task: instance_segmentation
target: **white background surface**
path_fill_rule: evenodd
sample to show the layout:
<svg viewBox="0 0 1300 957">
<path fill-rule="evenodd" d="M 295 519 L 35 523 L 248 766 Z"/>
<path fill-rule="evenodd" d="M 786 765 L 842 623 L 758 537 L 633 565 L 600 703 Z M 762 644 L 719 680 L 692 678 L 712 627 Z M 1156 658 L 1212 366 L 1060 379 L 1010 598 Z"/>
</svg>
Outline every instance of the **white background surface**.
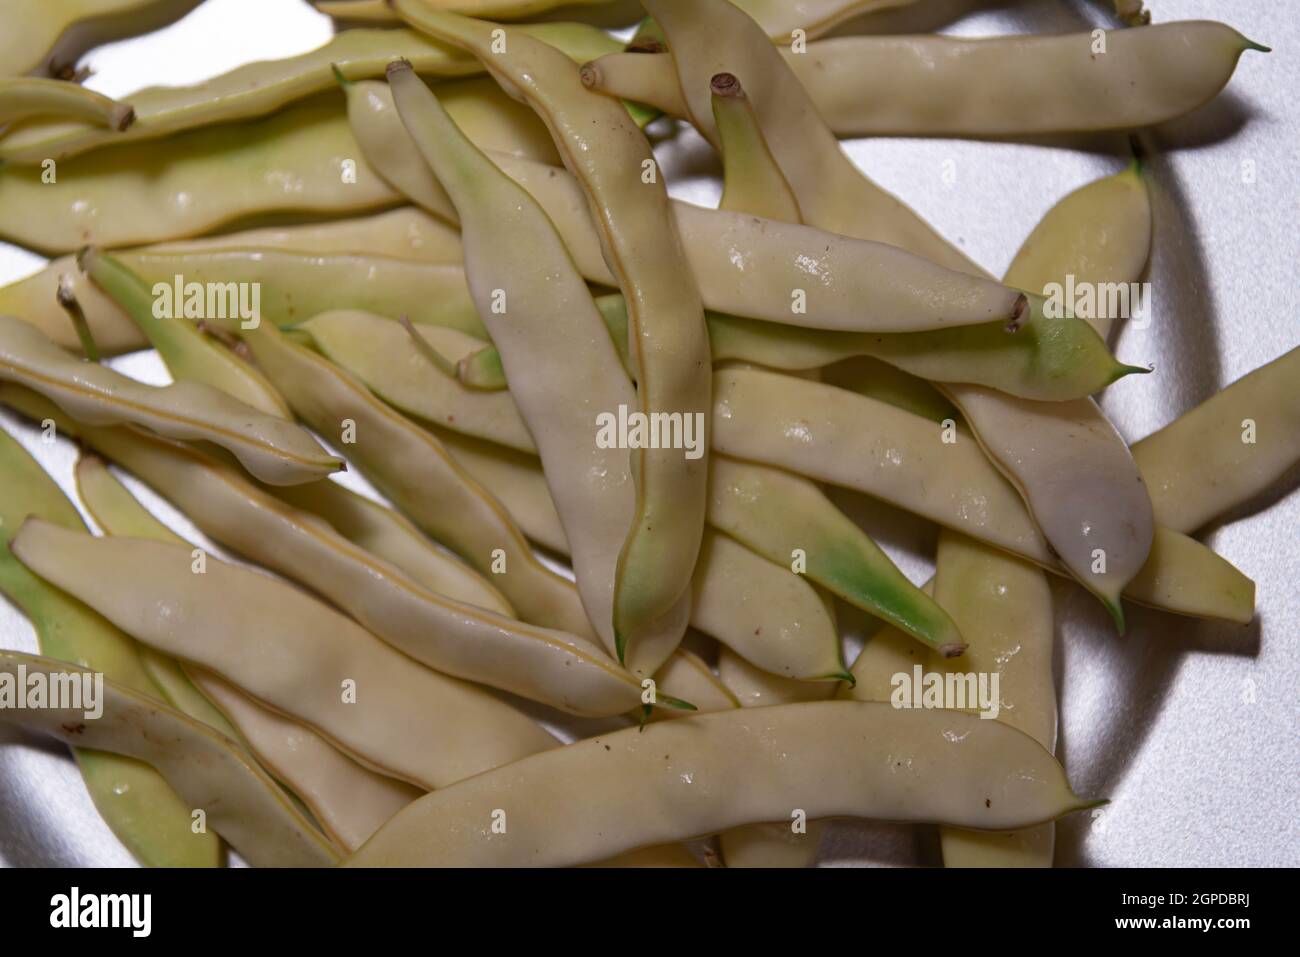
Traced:
<svg viewBox="0 0 1300 957">
<path fill-rule="evenodd" d="M 1060 753 L 1078 793 L 1111 797 L 1109 808 L 1068 819 L 1058 829 L 1058 863 L 1070 865 L 1297 865 L 1300 806 L 1297 711 L 1300 665 L 1297 652 L 1300 504 L 1295 471 L 1235 521 L 1202 537 L 1258 583 L 1258 618 L 1249 628 L 1196 622 L 1129 606 L 1130 633 L 1118 639 L 1100 605 L 1069 583 L 1053 581 L 1058 611 L 1057 671 L 1062 713 Z M 1156 217 L 1152 325 L 1123 332 L 1115 350 L 1124 361 L 1155 364 L 1154 376 L 1127 378 L 1106 392 L 1101 403 L 1124 435 L 1134 442 L 1254 368 L 1300 345 L 1300 181 L 1296 167 L 1300 128 L 1295 98 L 1300 91 L 1300 5 L 1290 0 L 1152 0 L 1156 20 L 1220 18 L 1275 52 L 1245 55 L 1227 92 L 1207 108 L 1152 133 Z M 999 274 L 1044 212 L 1068 191 L 1123 166 L 1124 137 L 1099 136 L 1071 143 L 1059 138 L 1016 144 L 894 139 L 849 143 L 851 154 L 879 182 L 898 193 L 989 270 Z M 154 35 L 100 48 L 85 59 L 97 71 L 89 86 L 118 96 L 150 84 L 196 82 L 248 61 L 304 52 L 329 38 L 329 22 L 298 0 L 208 0 L 187 18 Z M 128 865 L 133 862 L 99 819 L 64 748 L 0 727 L 0 864 Z M 1106 24 L 1103 5 L 1074 0 L 1031 0 L 984 4 L 970 0 L 922 0 L 916 8 L 862 20 L 845 31 L 991 33 L 1068 31 Z M 826 864 L 896 864 L 936 859 L 928 829 L 837 823 L 825 850 Z M 840 497 L 917 582 L 932 569 L 934 531 L 921 522 Z M 699 137 L 688 134 L 658 148 L 676 196 L 710 204 L 717 200 L 716 165 Z M 0 410 L 0 424 L 23 441 L 71 492 L 72 446 L 41 447 L 26 424 Z M 0 645 L 35 651 L 26 621 L 0 598 Z M 0 243 L 0 284 L 40 269 L 44 259 Z M 162 382 L 156 357 L 121 359 L 119 369 Z M 143 493 L 184 534 L 202 540 L 183 519 Z M 942 176 L 947 159 L 955 163 L 956 181 L 946 185 Z M 1256 182 L 1243 182 L 1242 163 L 1255 162 Z"/>
</svg>

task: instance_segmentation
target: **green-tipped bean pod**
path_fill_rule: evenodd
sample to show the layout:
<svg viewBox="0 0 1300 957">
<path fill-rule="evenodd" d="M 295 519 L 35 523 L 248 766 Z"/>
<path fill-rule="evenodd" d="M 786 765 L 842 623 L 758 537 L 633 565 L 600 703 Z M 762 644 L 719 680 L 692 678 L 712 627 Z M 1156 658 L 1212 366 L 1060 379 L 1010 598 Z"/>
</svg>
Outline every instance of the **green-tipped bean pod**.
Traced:
<svg viewBox="0 0 1300 957">
<path fill-rule="evenodd" d="M 268 381 L 256 369 L 229 350 L 205 336 L 190 322 L 174 314 L 155 310 L 156 298 L 147 284 L 115 258 L 91 247 L 79 254 L 77 265 L 124 312 L 136 323 L 159 354 L 174 379 L 204 383 L 268 415 L 283 418 L 290 417 L 288 408 Z"/>
<path fill-rule="evenodd" d="M 964 441 L 954 429 L 846 390 L 768 372 L 733 369 L 715 375 L 715 449 L 720 453 L 793 471 L 821 481 L 856 489 L 1042 565 L 1050 571 L 1065 573 L 1015 492 L 973 441 Z M 1184 614 L 1245 623 L 1254 615 L 1254 584 L 1206 547 L 1158 525 L 1147 562 L 1123 593 L 1132 600 Z"/>
<path fill-rule="evenodd" d="M 10 317 L 0 317 L 0 379 L 29 387 L 50 399 L 75 419 L 99 425 L 134 424 L 176 439 L 209 441 L 230 451 L 251 474 L 271 484 L 294 484 L 318 479 L 345 466 L 341 460 L 329 455 L 302 427 L 259 411 L 205 384 L 179 381 L 166 386 L 149 386 L 94 363 L 76 359 L 46 339 L 34 326 Z"/>
</svg>

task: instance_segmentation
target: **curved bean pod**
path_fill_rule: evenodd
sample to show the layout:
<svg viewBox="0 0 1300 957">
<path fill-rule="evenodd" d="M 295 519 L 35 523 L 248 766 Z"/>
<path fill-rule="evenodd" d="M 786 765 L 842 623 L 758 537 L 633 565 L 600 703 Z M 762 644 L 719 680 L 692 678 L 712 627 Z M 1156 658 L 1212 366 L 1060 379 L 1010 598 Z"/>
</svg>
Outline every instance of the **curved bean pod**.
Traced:
<svg viewBox="0 0 1300 957">
<path fill-rule="evenodd" d="M 309 728 L 269 710 L 211 672 L 196 671 L 196 683 L 239 728 L 258 760 L 294 791 L 337 845 L 349 852 L 355 851 L 381 826 L 425 792 L 409 784 L 375 772 L 357 763 Z"/>
<path fill-rule="evenodd" d="M 718 73 L 711 78 L 712 110 L 718 133 L 723 165 L 723 191 L 718 208 L 786 222 L 801 222 L 798 205 L 763 136 L 751 104 L 739 79 L 730 73 Z"/>
<path fill-rule="evenodd" d="M 315 867 L 335 865 L 340 855 L 285 796 L 276 783 L 223 735 L 156 700 L 112 680 L 103 681 L 103 715 L 95 720 L 86 720 L 82 710 L 50 707 L 20 710 L 0 708 L 0 720 L 44 732 L 64 742 L 137 759 L 157 769 L 191 807 L 204 810 L 211 827 L 256 867 Z M 43 674 L 50 679 L 89 673 L 76 665 L 10 651 L 0 651 L 0 672 L 16 679 L 23 674 Z"/>
<path fill-rule="evenodd" d="M 518 617 L 507 600 L 487 579 L 428 539 L 404 516 L 337 483 L 325 481 L 294 486 L 268 487 L 271 494 L 298 509 L 315 514 L 326 521 L 334 530 L 364 550 L 396 566 L 415 582 L 432 592 L 512 618 Z"/>
<path fill-rule="evenodd" d="M 188 541 L 173 532 L 152 514 L 112 475 L 102 458 L 83 452 L 78 458 L 75 468 L 75 479 L 78 496 L 98 528 L 105 533 L 187 545 Z M 240 741 L 240 734 L 194 685 L 180 663 L 148 646 L 136 644 L 145 670 L 162 692 L 164 700 L 174 708 L 211 727 L 235 741 Z M 66 417 L 56 414 L 55 418 L 66 435 L 76 435 L 76 430 L 67 428 Z"/>
<path fill-rule="evenodd" d="M 295 424 L 260 412 L 208 386 L 195 382 L 179 382 L 160 387 L 147 385 L 96 364 L 77 359 L 55 346 L 31 325 L 11 317 L 0 317 L 0 378 L 32 388 L 51 399 L 74 418 L 99 425 L 132 423 L 176 439 L 209 441 L 230 451 L 251 474 L 271 484 L 292 484 L 315 480 L 344 467 L 344 462 L 326 453 L 305 430 Z"/>
<path fill-rule="evenodd" d="M 1043 401 L 1060 401 L 1087 396 L 1128 375 L 1150 370 L 1118 362 L 1086 321 L 1072 317 L 1048 319 L 1040 314 L 1031 315 L 1012 333 L 1001 322 L 911 333 L 866 333 L 817 330 L 706 311 L 713 362 L 738 361 L 791 372 L 817 369 L 857 356 L 871 356 L 918 377 L 940 382 L 962 382 L 994 388 L 1011 395 Z M 507 388 L 496 349 L 490 345 L 461 362 L 460 380 L 477 390 Z M 625 307 L 620 294 L 609 294 L 595 300 L 618 347 L 624 353 L 627 333 Z"/>
<path fill-rule="evenodd" d="M 138 539 L 94 538 L 29 518 L 10 544 L 15 555 L 28 567 L 152 646 L 214 671 L 275 710 L 308 723 L 362 763 L 431 790 L 554 745 L 554 739 L 533 722 L 482 690 L 417 665 L 329 607 L 274 578 L 209 558 L 203 575 L 192 573 L 190 549 Z"/>
<path fill-rule="evenodd" d="M 987 455 L 1020 493 L 1034 519 L 1070 573 L 1105 603 L 1122 635 L 1125 622 L 1119 594 L 1145 564 L 1154 532 L 1153 506 L 1139 468 L 1122 437 L 1091 398 L 1051 404 L 1030 402 L 972 386 L 949 386 L 945 392 L 959 408 Z M 1151 216 L 1139 216 L 1136 229 L 1101 237 L 1088 227 L 1106 205 L 1081 202 L 1079 193 L 1108 195 L 1116 191 L 1113 177 L 1092 189 L 1078 191 L 1048 213 L 1025 244 L 1026 258 L 1015 257 L 1005 280 L 1023 288 L 1045 289 L 1066 274 L 1099 288 L 1101 284 L 1134 282 L 1141 273 L 1150 244 Z M 1090 248 L 1083 240 L 1103 240 Z"/>
<path fill-rule="evenodd" d="M 252 216 L 277 213 L 343 215 L 394 205 L 400 198 L 364 161 L 337 104 L 318 98 L 238 128 L 215 127 L 179 134 L 163 151 L 148 143 L 128 144 L 59 163 L 56 182 L 44 183 L 42 167 L 7 165 L 0 169 L 0 236 L 45 253 L 70 252 L 89 244 L 117 247 L 196 236 Z"/>
<path fill-rule="evenodd" d="M 1039 744 L 1011 727 L 958 712 L 896 710 L 886 703 L 814 702 L 759 709 L 734 709 L 600 736 L 524 760 L 423 798 L 399 813 L 347 861 L 350 866 L 561 866 L 595 860 L 646 845 L 666 843 L 739 825 L 786 818 L 793 807 L 804 808 L 810 818 L 849 816 L 905 821 L 929 821 L 987 830 L 1031 826 L 1092 805 L 1073 795 L 1059 766 Z M 510 826 L 506 835 L 490 834 L 495 808 L 505 810 Z M 745 786 L 762 779 L 763 788 Z"/>
<path fill-rule="evenodd" d="M 268 415 L 289 419 L 289 409 L 264 376 L 229 350 L 215 343 L 189 322 L 174 315 L 158 315 L 155 311 L 155 296 L 143 280 L 111 256 L 90 247 L 78 255 L 78 265 L 84 274 L 111 298 L 145 334 L 150 344 L 157 350 L 173 379 L 204 383 Z"/>
<path fill-rule="evenodd" d="M 178 241 L 138 250 L 146 252 L 194 254 L 229 249 L 289 251 L 327 256 L 355 254 L 436 264 L 461 262 L 459 231 L 413 207 L 402 207 L 391 211 L 357 218 L 292 226 L 258 228 L 206 239 Z M 81 281 L 73 256 L 56 258 L 41 271 L 0 288 L 0 313 L 16 315 L 35 325 L 60 346 L 79 351 L 82 346 L 56 301 L 57 287 L 65 278 L 85 313 L 94 339 L 103 357 L 148 347 L 148 340 L 129 317 L 92 284 Z"/>
<path fill-rule="evenodd" d="M 622 714 L 639 706 L 640 684 L 602 655 L 593 655 L 586 641 L 562 632 L 526 625 L 511 618 L 430 592 L 393 566 L 366 553 L 310 515 L 282 503 L 233 472 L 195 452 L 120 430 L 81 428 L 82 438 L 157 489 L 216 541 L 326 597 L 380 639 L 427 666 L 450 675 L 500 688 L 572 713 L 596 715 Z"/>
<path fill-rule="evenodd" d="M 1040 314 L 1042 301 L 984 279 L 937 266 L 915 250 L 910 254 L 880 242 L 858 240 L 811 227 L 673 201 L 671 205 L 683 246 L 706 307 L 720 312 L 812 328 L 880 332 L 900 332 L 990 323 L 1029 323 Z M 600 234 L 579 183 L 565 170 L 494 152 L 491 159 L 536 199 L 556 226 L 584 278 L 603 285 L 618 285 L 604 260 L 597 238 Z M 369 163 L 410 199 L 436 215 L 449 217 L 450 200 L 427 168 L 384 96 L 373 89 L 365 98 L 366 109 L 360 114 L 350 112 L 355 132 Z M 800 291 L 805 301 L 794 305 Z M 960 268 L 975 270 L 969 262 Z"/>
<path fill-rule="evenodd" d="M 877 185 L 854 165 L 818 114 L 814 104 L 777 49 L 754 20 L 725 0 L 645 0 L 645 8 L 665 30 L 689 117 L 701 134 L 716 146 L 719 142 L 709 100 L 710 77 L 720 72 L 733 73 L 746 85 L 761 129 L 798 202 L 803 221 L 831 232 L 886 244 L 917 253 L 935 264 L 968 274 L 978 274 L 978 268 L 966 256 L 946 243 L 931 227 L 899 199 Z M 591 70 L 591 84 L 599 85 L 598 70 Z"/>
<path fill-rule="evenodd" d="M 690 624 L 747 657 L 763 663 L 775 672 L 813 681 L 844 678 L 834 623 L 813 588 L 788 570 L 786 559 L 771 561 L 710 528 L 706 528 L 694 576 Z M 546 481 L 536 460 L 509 451 L 445 433 L 442 438 L 453 457 L 503 503 L 529 538 L 564 555 L 569 551 Z M 693 705 L 699 703 L 683 694 Z"/>
<path fill-rule="evenodd" d="M 973 442 L 944 443 L 940 427 L 919 416 L 841 389 L 757 370 L 728 370 L 715 373 L 715 449 L 721 453 L 784 469 L 872 495 L 1029 560 L 1059 574 L 1064 572 L 1015 492 Z M 1253 617 L 1253 584 L 1212 551 L 1172 530 L 1157 526 L 1148 561 L 1123 593 L 1132 600 L 1179 613 L 1245 623 Z"/>
<path fill-rule="evenodd" d="M 790 823 L 773 822 L 743 826 L 722 832 L 719 836 L 719 844 L 726 867 L 734 868 L 783 867 L 804 868 L 812 865 L 820 845 L 824 826 L 821 821 L 807 821 L 805 831 L 796 831 Z M 742 707 L 761 707 L 827 699 L 833 695 L 837 686 L 791 680 L 773 675 L 756 667 L 726 648 L 719 651 L 718 670 L 720 679 L 737 697 Z"/>
<path fill-rule="evenodd" d="M 479 312 L 508 369 L 513 370 L 519 407 L 501 406 L 527 422 L 525 451 L 532 451 L 533 437 L 569 544 L 578 588 L 590 620 L 607 647 L 614 648 L 615 569 L 635 516 L 636 494 L 626 449 L 600 447 L 593 432 L 601 413 L 635 406 L 636 395 L 588 291 L 549 219 L 530 197 L 469 142 L 407 63 L 389 66 L 389 80 L 401 118 L 428 163 L 455 203 L 461 221 L 467 277 Z M 500 402 L 501 396 L 464 390 L 471 404 Z M 681 636 L 646 633 L 640 640 L 673 645 Z M 579 393 L 570 388 L 574 365 L 584 370 L 584 387 Z"/>
<path fill-rule="evenodd" d="M 894 36 L 847 36 L 813 42 L 801 53 L 779 51 L 827 126 L 838 136 L 1023 136 L 1063 132 L 1129 129 L 1154 125 L 1187 114 L 1214 98 L 1228 83 L 1243 51 L 1269 51 L 1223 24 L 1209 21 L 1182 21 L 1134 29 L 1106 31 L 1104 53 L 1097 53 L 1098 41 L 1091 32 L 1058 35 L 967 38 L 938 35 Z M 669 54 L 610 53 L 595 63 L 601 89 L 613 95 L 652 105 L 674 117 L 688 116 Z"/>
<path fill-rule="evenodd" d="M 83 121 L 86 125 L 105 133 L 107 138 L 118 141 L 122 132 L 132 125 L 136 117 L 132 105 L 115 100 L 68 81 L 37 78 L 0 78 L 0 125 L 32 117 L 65 117 Z M 0 156 L 17 133 L 8 130 L 0 140 Z"/>
<path fill-rule="evenodd" d="M 1120 173 L 1085 184 L 1056 203 L 1021 245 L 1004 280 L 1048 296 L 1048 284 L 1057 283 L 1064 290 L 1069 273 L 1077 279 L 1100 282 L 1137 280 L 1149 259 L 1152 231 L 1151 203 L 1146 179 L 1141 164 L 1136 160 Z M 1109 309 L 1100 309 L 1085 318 L 1103 340 L 1108 339 L 1115 316 L 1109 316 Z"/>
<path fill-rule="evenodd" d="M 317 315 L 298 327 L 308 332 L 323 355 L 364 382 L 379 397 L 408 414 L 458 432 L 489 440 L 526 453 L 536 453 L 534 438 L 511 394 L 465 387 L 419 350 L 411 347 L 410 334 L 392 319 L 358 311 L 334 311 Z M 452 364 L 490 347 L 483 339 L 457 335 L 457 331 L 425 325 L 415 330 Z M 544 322 L 537 331 L 540 335 L 557 336 L 553 324 Z"/>
<path fill-rule="evenodd" d="M 664 184 L 653 173 L 656 169 L 649 145 L 620 105 L 585 90 L 574 67 L 556 52 L 524 35 L 505 30 L 506 53 L 494 51 L 493 38 L 501 28 L 453 15 L 441 14 L 410 0 L 395 0 L 394 9 L 419 29 L 471 49 L 510 94 L 529 103 L 547 123 L 565 162 L 585 191 L 609 262 L 628 301 L 633 359 L 637 367 L 637 411 L 648 418 L 658 414 L 698 417 L 704 429 L 701 457 L 693 460 L 680 449 L 634 449 L 631 457 L 636 496 L 635 516 L 617 564 L 613 608 L 614 651 L 637 674 L 654 672 L 677 644 L 688 620 L 689 584 L 703 531 L 707 475 L 708 343 L 698 289 L 690 282 Z"/>
<path fill-rule="evenodd" d="M 340 32 L 319 48 L 294 57 L 250 63 L 196 85 L 180 87 L 149 87 L 130 96 L 136 121 L 125 136 L 114 136 L 90 124 L 53 120 L 26 124 L 0 138 L 0 161 L 38 164 L 48 158 L 60 159 L 119 142 L 154 139 L 199 127 L 265 116 L 310 95 L 331 90 L 337 75 L 349 80 L 383 76 L 384 67 L 394 59 L 409 58 L 421 74 L 443 77 L 462 77 L 482 72 L 477 60 L 459 50 L 406 29 L 357 29 Z M 579 62 L 620 49 L 619 43 L 595 27 L 574 23 L 531 24 L 520 28 L 564 52 Z M 124 105 L 95 103 L 104 118 L 120 119 Z M 0 122 L 5 122 L 6 82 L 0 79 Z M 83 90 L 84 98 L 98 96 Z"/>
<path fill-rule="evenodd" d="M 27 515 L 38 515 L 77 531 L 85 529 L 76 509 L 39 465 L 8 433 L 0 428 L 0 591 L 33 623 L 41 654 L 91 668 L 146 695 L 160 699 L 162 693 L 144 668 L 136 644 L 107 621 L 28 571 L 10 552 L 9 541 Z M 191 829 L 191 807 L 155 769 L 128 757 L 77 747 L 72 751 L 89 793 L 108 826 L 138 860 L 148 866 L 219 867 L 222 855 L 219 841 L 213 833 L 194 834 Z"/>
<path fill-rule="evenodd" d="M 801 554 L 807 567 L 802 573 L 841 598 L 900 629 L 946 657 L 960 656 L 967 646 L 957 626 L 943 608 L 918 590 L 867 535 L 833 505 L 813 482 L 780 470 L 717 456 L 710 479 L 709 522 L 771 560 L 787 566 Z"/>
<path fill-rule="evenodd" d="M 1091 399 L 1057 403 L 1032 403 L 973 386 L 950 386 L 945 392 L 961 411 L 985 454 L 1018 492 L 1053 551 L 1070 574 L 1104 603 L 1122 635 L 1125 628 L 1120 594 L 1147 561 L 1154 532 L 1153 507 L 1140 471 L 1123 439 Z"/>
<path fill-rule="evenodd" d="M 1028 734 L 1050 752 L 1056 748 L 1057 710 L 1052 663 L 1054 632 L 1051 595 L 1045 574 L 1035 566 L 945 529 L 939 535 L 934 598 L 954 616 L 971 645 L 962 663 L 942 663 L 930 670 L 999 675 L 999 711 L 997 719 Z M 940 838 L 944 865 L 950 867 L 1051 867 L 1054 847 L 1054 825 L 1046 824 L 1030 829 L 997 834 L 941 829 Z"/>
<path fill-rule="evenodd" d="M 1157 521 L 1189 534 L 1267 488 L 1296 463 L 1300 437 L 1300 349 L 1295 349 L 1247 375 L 1133 447 L 1133 455 L 1151 491 Z"/>
<path fill-rule="evenodd" d="M 348 851 L 354 850 L 397 811 L 424 792 L 360 766 L 307 727 L 265 708 L 213 673 L 193 668 L 193 680 L 173 659 L 167 658 L 180 684 L 164 689 L 172 706 L 244 743 L 260 762 L 301 799 L 334 842 Z M 77 466 L 78 489 L 101 529 L 107 534 L 189 545 L 149 513 L 109 472 L 100 460 L 82 457 Z M 201 702 L 202 715 L 175 703 L 172 695 L 177 689 L 190 706 Z"/>
<path fill-rule="evenodd" d="M 363 386 L 318 355 L 285 339 L 275 328 L 265 325 L 244 335 L 258 363 L 276 385 L 295 412 L 322 435 L 337 435 L 352 422 L 355 441 L 347 444 L 350 461 L 417 525 L 460 555 L 484 575 L 505 571 L 494 580 L 524 620 L 579 635 L 591 634 L 591 626 L 569 583 L 543 566 L 532 553 L 520 530 L 498 502 L 451 459 L 438 440 L 373 397 Z"/>
</svg>

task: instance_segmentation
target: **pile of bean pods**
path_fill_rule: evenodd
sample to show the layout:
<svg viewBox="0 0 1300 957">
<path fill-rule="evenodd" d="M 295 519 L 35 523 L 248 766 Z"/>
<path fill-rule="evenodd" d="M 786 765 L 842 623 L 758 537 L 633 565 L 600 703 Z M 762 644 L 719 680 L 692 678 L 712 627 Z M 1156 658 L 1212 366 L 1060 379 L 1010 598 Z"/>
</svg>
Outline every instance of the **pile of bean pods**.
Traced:
<svg viewBox="0 0 1300 957">
<path fill-rule="evenodd" d="M 252 865 L 805 865 L 816 859 L 823 820 L 846 817 L 940 824 L 945 865 L 1051 865 L 1055 820 L 1106 797 L 1074 794 L 1057 759 L 1051 574 L 1075 580 L 1125 629 L 1125 599 L 1177 615 L 1246 623 L 1254 616 L 1254 583 L 1192 535 L 1278 481 L 1300 450 L 1300 349 L 1279 357 L 1130 448 L 1092 397 L 1142 368 L 1111 354 L 1112 321 L 1057 308 L 1053 284 L 1117 288 L 1141 279 L 1153 239 L 1146 171 L 1139 160 L 1062 198 L 1031 234 L 1002 279 L 989 275 L 846 157 L 837 136 L 919 135 L 993 137 L 1142 128 L 1189 113 L 1219 94 L 1253 43 L 1219 22 L 1149 23 L 1139 4 L 1119 4 L 1131 26 L 1053 37 L 823 36 L 849 19 L 922 0 L 647 0 L 635 34 L 546 17 L 559 0 L 334 0 L 317 4 L 340 28 L 318 51 L 245 66 L 192 87 L 151 87 L 117 102 L 79 86 L 76 59 L 92 44 L 157 28 L 196 2 L 52 0 L 0 11 L 0 238 L 51 257 L 44 270 L 0 289 L 0 401 L 15 414 L 0 435 L 0 590 L 34 625 L 42 654 L 0 651 L 0 677 L 104 675 L 103 715 L 91 721 L 73 707 L 0 708 L 0 718 L 67 740 L 106 824 L 145 865 L 220 866 L 227 845 Z M 863 494 L 863 508 L 900 508 L 939 525 L 935 578 L 918 587 L 827 493 L 828 485 Z M 672 200 L 652 149 L 689 123 L 718 152 L 724 177 L 718 210 Z M 917 667 L 953 689 L 996 674 L 1001 714 L 989 721 L 972 701 L 900 708 L 897 679 Z M 24 447 L 57 438 L 78 443 L 75 505 Z M 173 382 L 146 385 L 103 362 L 134 350 L 156 349 Z M 133 497 L 142 482 L 206 536 L 187 541 Z M 848 661 L 837 613 L 865 611 L 880 627 Z M 565 15 L 598 14 L 605 0 L 565 1 Z M 369 481 L 373 497 L 335 480 L 344 469 Z M 1243 440 L 1245 418 L 1270 441 Z"/>
</svg>

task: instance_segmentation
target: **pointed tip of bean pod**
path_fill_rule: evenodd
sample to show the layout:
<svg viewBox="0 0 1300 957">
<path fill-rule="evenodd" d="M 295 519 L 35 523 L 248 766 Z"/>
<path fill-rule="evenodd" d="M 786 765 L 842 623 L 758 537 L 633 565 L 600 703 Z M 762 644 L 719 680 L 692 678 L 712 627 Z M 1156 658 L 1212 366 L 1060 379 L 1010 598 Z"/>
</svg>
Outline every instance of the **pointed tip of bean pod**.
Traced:
<svg viewBox="0 0 1300 957">
<path fill-rule="evenodd" d="M 330 68 L 336 82 L 345 90 L 352 86 L 352 81 L 349 80 L 337 64 L 331 63 Z"/>
<path fill-rule="evenodd" d="M 950 642 L 938 646 L 936 650 L 943 658 L 954 658 L 962 656 L 966 651 L 968 647 L 967 643 L 959 642 Z"/>
<path fill-rule="evenodd" d="M 1130 375 L 1145 375 L 1154 372 L 1154 366 L 1141 366 L 1119 363 L 1116 366 L 1107 385 L 1112 384 Z"/>
<path fill-rule="evenodd" d="M 1126 625 L 1125 618 L 1121 603 L 1118 599 L 1112 601 L 1103 599 L 1103 602 L 1110 613 L 1115 623 L 1118 633 L 1121 637 L 1125 635 L 1126 631 Z"/>
<path fill-rule="evenodd" d="M 1274 52 L 1272 48 L 1251 40 L 1243 36 L 1244 46 L 1245 50 L 1250 50 L 1263 53 L 1269 53 Z"/>
<path fill-rule="evenodd" d="M 661 693 L 656 693 L 656 704 L 676 710 L 691 711 L 699 711 L 697 707 L 688 701 Z"/>
<path fill-rule="evenodd" d="M 614 633 L 616 657 L 620 665 L 626 666 L 625 658 L 626 646 L 626 637 L 620 629 L 615 626 Z"/>
<path fill-rule="evenodd" d="M 641 711 L 641 717 L 639 725 L 639 731 L 644 731 L 652 711 L 652 706 L 647 704 L 642 706 Z"/>
<path fill-rule="evenodd" d="M 852 673 L 847 670 L 840 670 L 842 671 L 832 673 L 826 676 L 823 680 L 833 680 L 843 682 L 847 684 L 849 688 L 856 687 L 856 678 Z"/>
<path fill-rule="evenodd" d="M 1078 803 L 1069 809 L 1068 813 L 1091 810 L 1109 805 L 1111 802 L 1109 798 L 1105 798 L 1086 800 L 1078 797 Z"/>
</svg>

